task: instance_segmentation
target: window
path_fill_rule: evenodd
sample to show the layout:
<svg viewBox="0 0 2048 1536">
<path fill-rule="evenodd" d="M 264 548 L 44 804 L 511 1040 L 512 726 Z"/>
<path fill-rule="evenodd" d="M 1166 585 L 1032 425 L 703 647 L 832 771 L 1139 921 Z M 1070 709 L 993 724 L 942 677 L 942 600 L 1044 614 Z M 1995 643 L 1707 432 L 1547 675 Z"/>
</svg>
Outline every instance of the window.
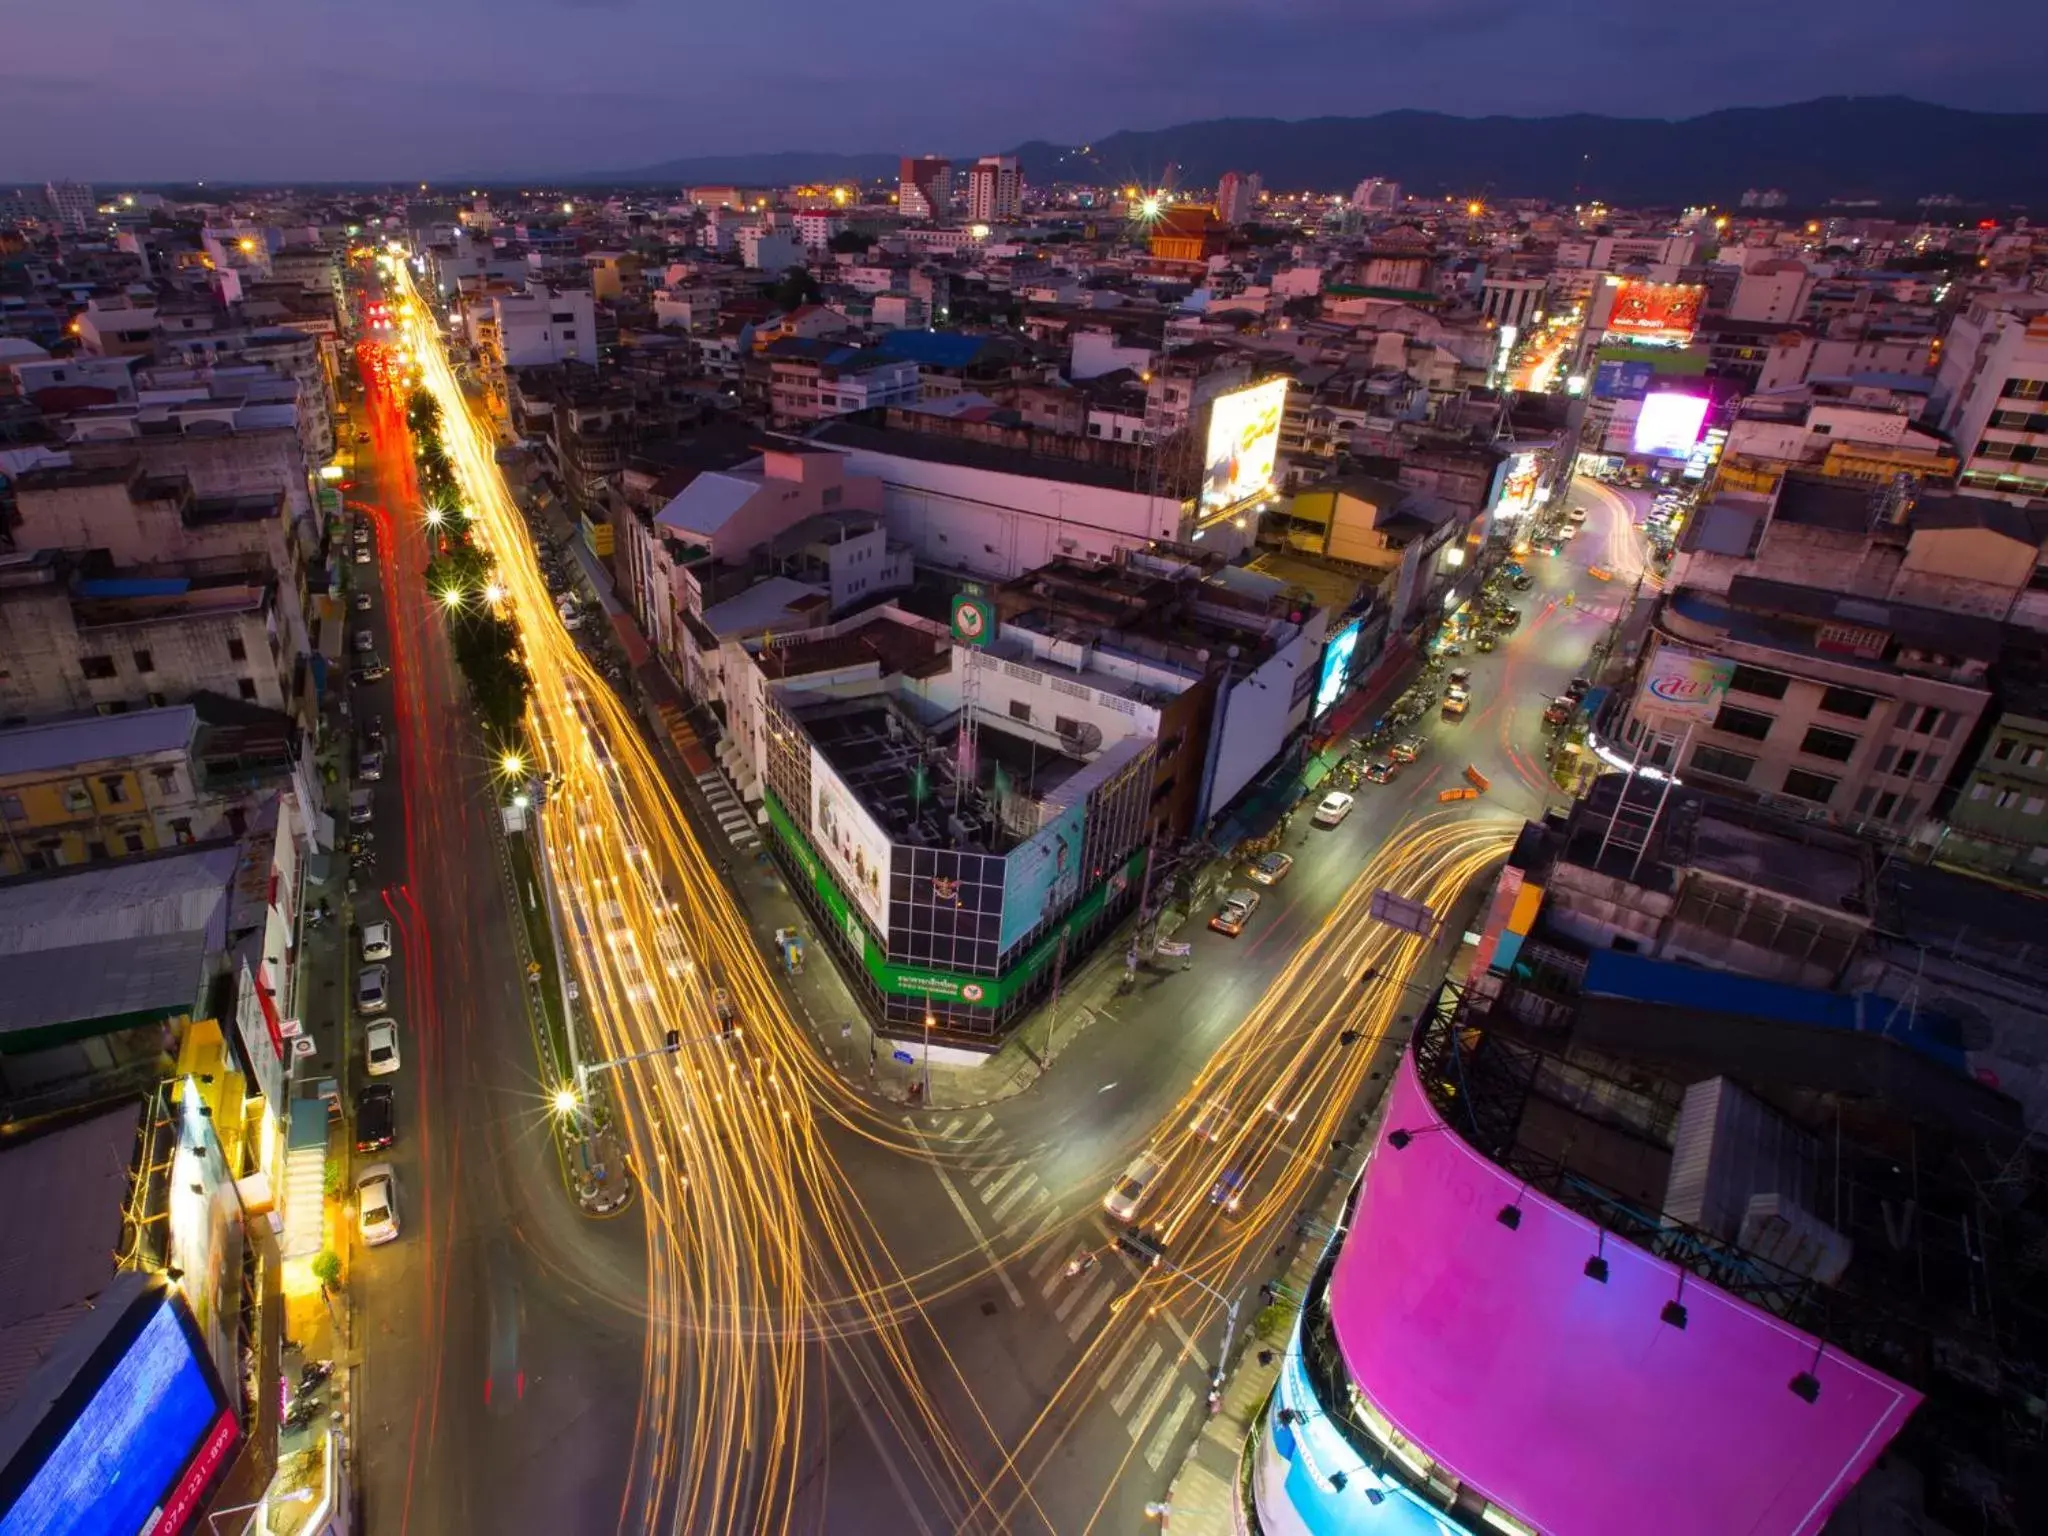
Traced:
<svg viewBox="0 0 2048 1536">
<path fill-rule="evenodd" d="M 1775 721 L 1775 717 L 1759 712 L 1744 709 L 1723 703 L 1711 727 L 1716 730 L 1760 741 L 1768 736 Z"/>
<path fill-rule="evenodd" d="M 158 766 L 152 770 L 158 789 L 167 794 L 175 792 L 177 785 L 177 769 L 172 766 Z"/>
<path fill-rule="evenodd" d="M 98 861 L 108 857 L 108 848 L 106 842 L 99 840 L 89 840 L 86 845 L 87 856 L 89 860 Z"/>
<path fill-rule="evenodd" d="M 169 823 L 169 827 L 175 841 L 180 844 L 191 844 L 194 840 L 191 820 L 187 818 L 174 818 Z"/>
<path fill-rule="evenodd" d="M 1867 719 L 1877 701 L 1875 696 L 1848 688 L 1831 686 L 1824 690 L 1819 706 L 1822 711 L 1855 719 Z"/>
<path fill-rule="evenodd" d="M 2016 738 L 2001 736 L 1994 745 L 1992 754 L 1995 760 L 2004 761 L 2010 759 L 2018 748 L 2020 744 Z"/>
<path fill-rule="evenodd" d="M 1920 753 L 1916 750 L 1905 750 L 1898 755 L 1893 771 L 1900 777 L 1911 777 L 1920 760 Z"/>
<path fill-rule="evenodd" d="M 105 799 L 108 803 L 116 805 L 126 803 L 129 797 L 125 776 L 118 774 L 101 775 L 98 781 Z"/>
<path fill-rule="evenodd" d="M 1054 731 L 1061 736 L 1077 736 L 1081 734 L 1081 723 L 1071 718 L 1055 716 Z"/>
<path fill-rule="evenodd" d="M 1898 804 L 1898 794 L 1888 791 L 1878 795 L 1875 806 L 1875 814 L 1878 819 L 1889 819 Z"/>
<path fill-rule="evenodd" d="M 1824 805 L 1830 801 L 1839 784 L 1838 779 L 1798 769 L 1787 772 L 1783 788 L 1784 794 Z"/>
<path fill-rule="evenodd" d="M 821 504 L 829 507 L 839 505 L 843 497 L 843 487 L 837 486 L 829 486 L 824 488 L 821 494 Z"/>
<path fill-rule="evenodd" d="M 1747 782 L 1757 760 L 1753 757 L 1731 752 L 1715 746 L 1703 744 L 1695 748 L 1688 770 L 1735 782 Z"/>
<path fill-rule="evenodd" d="M 152 652 L 146 649 L 138 649 L 132 652 L 132 658 L 135 669 L 140 674 L 148 674 L 155 671 Z"/>
<path fill-rule="evenodd" d="M 1996 794 L 1994 804 L 1997 809 L 2009 809 L 2020 800 L 2019 791 L 2012 789 L 1999 789 Z"/>
<path fill-rule="evenodd" d="M 133 831 L 127 831 L 120 834 L 124 851 L 129 854 L 140 854 L 147 850 L 145 841 L 140 833 Z"/>
<path fill-rule="evenodd" d="M 1944 760 L 1941 755 L 1929 751 L 1923 758 L 1919 771 L 1915 776 L 1922 780 L 1930 780 L 1935 778 Z"/>
<path fill-rule="evenodd" d="M 116 677 L 117 671 L 113 658 L 103 655 L 90 655 L 81 657 L 80 664 L 83 675 L 89 680 L 106 680 Z"/>
<path fill-rule="evenodd" d="M 26 811 L 19 794 L 0 794 L 0 818 L 9 821 L 26 820 Z"/>
<path fill-rule="evenodd" d="M 2044 392 L 2048 392 L 2048 384 L 2036 379 L 2008 378 L 2001 393 L 2004 398 L 2029 399 L 2043 399 Z"/>
<path fill-rule="evenodd" d="M 1739 664 L 1734 667 L 1728 686 L 1730 690 L 1772 699 L 1783 699 L 1791 680 L 1784 675 L 1745 665 Z"/>
<path fill-rule="evenodd" d="M 2034 816 L 2041 814 L 2044 806 L 2044 798 L 2037 796 L 2029 796 L 2022 803 L 2021 809 L 2023 815 Z"/>
<path fill-rule="evenodd" d="M 1809 729 L 1802 742 L 1800 750 L 1804 753 L 1840 762 L 1848 762 L 1859 744 L 1858 737 L 1816 726 Z"/>
<path fill-rule="evenodd" d="M 82 781 L 72 781 L 64 786 L 63 797 L 66 809 L 73 813 L 81 813 L 90 811 L 94 808 L 90 792 Z"/>
<path fill-rule="evenodd" d="M 1029 722 L 1032 717 L 1031 707 L 1027 701 L 1013 700 L 1008 703 L 1008 712 L 1010 717 L 1020 721 Z"/>
<path fill-rule="evenodd" d="M 2044 755 L 2048 755 L 2041 746 L 2029 746 L 2023 754 L 2021 760 L 2022 766 L 2030 768 L 2038 767 L 2043 763 Z"/>
<path fill-rule="evenodd" d="M 257 684 L 249 678 L 240 678 L 238 682 L 238 693 L 240 698 L 244 700 L 255 700 L 258 696 Z"/>
<path fill-rule="evenodd" d="M 1912 728 L 1915 734 L 1932 733 L 1941 721 L 1943 712 L 1937 707 L 1931 705 L 1922 707 L 1917 721 Z"/>
<path fill-rule="evenodd" d="M 1973 801 L 1981 801 L 1987 798 L 1990 792 L 1990 787 L 1981 780 L 1972 784 L 1968 798 Z"/>
<path fill-rule="evenodd" d="M 240 638 L 231 638 L 227 643 L 227 649 L 230 660 L 242 661 L 247 659 L 246 645 Z"/>
<path fill-rule="evenodd" d="M 166 707 L 168 700 L 167 695 L 153 691 L 147 694 L 148 705 L 152 708 Z"/>
</svg>

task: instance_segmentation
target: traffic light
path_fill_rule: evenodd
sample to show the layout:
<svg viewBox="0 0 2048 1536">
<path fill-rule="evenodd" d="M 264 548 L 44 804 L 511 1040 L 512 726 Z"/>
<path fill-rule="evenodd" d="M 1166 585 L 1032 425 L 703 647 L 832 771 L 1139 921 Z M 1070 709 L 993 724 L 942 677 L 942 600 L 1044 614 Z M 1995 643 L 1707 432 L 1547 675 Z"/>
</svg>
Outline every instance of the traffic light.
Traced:
<svg viewBox="0 0 2048 1536">
<path fill-rule="evenodd" d="M 1162 1260 L 1162 1248 L 1157 1240 L 1134 1224 L 1127 1227 L 1116 1239 L 1117 1247 L 1122 1251 L 1140 1260 L 1150 1266 L 1157 1266 Z"/>
</svg>

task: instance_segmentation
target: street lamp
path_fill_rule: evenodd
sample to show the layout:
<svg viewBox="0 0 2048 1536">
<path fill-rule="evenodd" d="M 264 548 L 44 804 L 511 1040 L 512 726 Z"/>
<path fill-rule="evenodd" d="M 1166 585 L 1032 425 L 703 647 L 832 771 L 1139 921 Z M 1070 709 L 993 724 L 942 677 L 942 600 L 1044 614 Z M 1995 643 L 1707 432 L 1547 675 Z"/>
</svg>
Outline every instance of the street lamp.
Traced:
<svg viewBox="0 0 2048 1536">
<path fill-rule="evenodd" d="M 445 607 L 452 611 L 461 608 L 464 602 L 464 595 L 459 587 L 450 586 L 443 589 L 440 593 L 440 600 Z"/>
<path fill-rule="evenodd" d="M 275 1503 L 304 1503 L 314 1499 L 316 1490 L 307 1487 L 277 1495 L 267 1495 L 255 1502 L 211 1512 L 209 1516 L 209 1529 L 215 1532 L 219 1530 L 218 1522 L 223 1516 L 261 1510 Z"/>
<path fill-rule="evenodd" d="M 525 766 L 522 756 L 516 752 L 506 752 L 501 760 L 501 769 L 509 777 L 519 777 L 524 771 Z"/>
<path fill-rule="evenodd" d="M 576 1086 L 569 1084 L 564 1084 L 556 1090 L 552 1098 L 552 1107 L 557 1114 L 566 1118 L 577 1115 L 581 1108 L 581 1098 Z"/>
</svg>

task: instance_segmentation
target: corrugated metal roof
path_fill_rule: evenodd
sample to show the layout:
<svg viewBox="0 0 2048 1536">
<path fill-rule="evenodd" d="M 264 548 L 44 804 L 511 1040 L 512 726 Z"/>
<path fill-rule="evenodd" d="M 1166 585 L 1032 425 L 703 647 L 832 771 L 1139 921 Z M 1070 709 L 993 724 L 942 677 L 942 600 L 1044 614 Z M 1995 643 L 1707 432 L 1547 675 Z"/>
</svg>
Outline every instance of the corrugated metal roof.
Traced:
<svg viewBox="0 0 2048 1536">
<path fill-rule="evenodd" d="M 52 772 L 76 765 L 189 748 L 197 729 L 197 713 L 189 704 L 104 716 L 94 715 L 0 731 L 0 776 Z"/>
<path fill-rule="evenodd" d="M 748 479 L 723 471 L 708 471 L 698 475 L 657 513 L 654 520 L 657 525 L 705 538 L 713 537 L 762 488 L 759 478 Z"/>
</svg>

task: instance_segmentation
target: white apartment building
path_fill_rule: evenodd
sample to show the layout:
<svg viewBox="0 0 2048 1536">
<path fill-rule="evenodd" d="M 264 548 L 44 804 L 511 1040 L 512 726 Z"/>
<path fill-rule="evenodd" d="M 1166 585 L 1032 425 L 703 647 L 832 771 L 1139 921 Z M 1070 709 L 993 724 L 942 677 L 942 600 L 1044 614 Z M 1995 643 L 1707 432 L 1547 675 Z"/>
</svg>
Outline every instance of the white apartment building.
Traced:
<svg viewBox="0 0 2048 1536">
<path fill-rule="evenodd" d="M 968 210 L 970 221 L 976 224 L 993 225 L 1017 221 L 1021 216 L 1023 184 L 1020 161 L 1014 156 L 982 156 L 970 170 L 968 182 Z"/>
<path fill-rule="evenodd" d="M 495 296 L 492 301 L 500 366 L 506 368 L 543 366 L 575 360 L 593 366 L 598 362 L 595 302 L 590 290 L 577 289 L 558 291 L 537 285 L 525 293 Z"/>
<path fill-rule="evenodd" d="M 84 233 L 97 219 L 97 200 L 92 185 L 67 181 L 46 183 L 45 194 L 52 216 L 65 228 L 75 233 Z"/>
<path fill-rule="evenodd" d="M 1396 211 L 1401 206 L 1402 194 L 1400 183 L 1383 178 L 1374 177 L 1362 180 L 1353 191 L 1350 205 L 1361 213 L 1382 213 Z"/>
<path fill-rule="evenodd" d="M 1815 275 L 1801 261 L 1786 259 L 1769 261 L 1744 269 L 1738 277 L 1728 310 L 1728 318 L 1739 321 L 1792 324 L 1804 316 L 1807 301 L 1817 282 Z"/>
<path fill-rule="evenodd" d="M 737 230 L 735 242 L 748 269 L 777 272 L 804 265 L 806 256 L 804 245 L 794 232 L 750 224 Z"/>
<path fill-rule="evenodd" d="M 806 209 L 796 212 L 794 219 L 794 228 L 798 241 L 807 252 L 824 252 L 829 246 L 831 241 L 849 227 L 845 214 L 831 209 Z"/>
<path fill-rule="evenodd" d="M 1951 436 L 1964 465 L 1958 481 L 1966 489 L 2016 500 L 2048 497 L 2048 295 L 2030 291 L 1981 297 L 1952 324 L 1942 355 L 1932 407 L 1941 428 Z"/>
<path fill-rule="evenodd" d="M 1218 179 L 1216 203 L 1219 220 L 1226 225 L 1235 226 L 1249 223 L 1256 217 L 1259 199 L 1263 189 L 1261 178 L 1256 174 L 1244 175 L 1231 170 Z"/>
</svg>

